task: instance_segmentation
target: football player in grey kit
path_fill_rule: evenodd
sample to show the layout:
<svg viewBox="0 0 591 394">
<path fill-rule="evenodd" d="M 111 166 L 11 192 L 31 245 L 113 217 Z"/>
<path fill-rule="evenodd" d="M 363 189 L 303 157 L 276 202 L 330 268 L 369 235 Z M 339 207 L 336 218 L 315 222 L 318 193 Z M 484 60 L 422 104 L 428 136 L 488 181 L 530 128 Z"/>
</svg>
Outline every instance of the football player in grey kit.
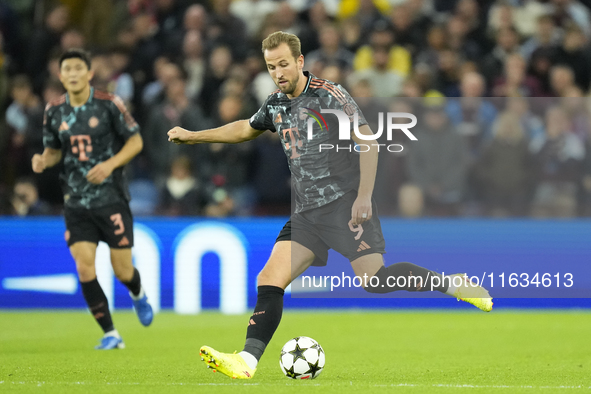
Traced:
<svg viewBox="0 0 591 394">
<path fill-rule="evenodd" d="M 35 154 L 32 159 L 33 170 L 38 173 L 59 163 L 64 157 L 64 167 L 60 177 L 61 185 L 64 192 L 64 213 L 66 225 L 66 240 L 75 261 L 83 295 L 91 312 L 105 334 L 96 349 L 105 350 L 123 348 L 124 342 L 114 326 L 106 297 L 96 277 L 95 263 L 96 249 L 99 241 L 104 241 L 109 245 L 111 262 L 115 275 L 128 289 L 140 322 L 145 326 L 151 325 L 153 312 L 141 283 L 139 272 L 132 264 L 133 220 L 129 205 L 129 195 L 122 167 L 141 151 L 143 144 L 138 126 L 119 97 L 95 90 L 90 84 L 93 74 L 89 55 L 83 50 L 73 49 L 64 53 L 59 60 L 61 81 L 68 93 L 47 104 L 44 115 L 43 132 L 44 150 L 42 154 Z"/>
<path fill-rule="evenodd" d="M 445 276 L 410 263 L 398 263 L 385 267 L 383 262 L 384 240 L 372 196 L 379 152 L 375 146 L 363 154 L 345 150 L 319 150 L 319 141 L 338 143 L 338 128 L 332 127 L 317 130 L 310 141 L 300 126 L 300 108 L 310 101 L 303 101 L 299 107 L 297 100 L 318 100 L 333 109 L 340 109 L 350 115 L 357 111 L 360 134 L 373 135 L 354 101 L 343 87 L 330 81 L 317 78 L 303 69 L 304 62 L 298 37 L 284 32 L 276 32 L 269 35 L 261 44 L 268 71 L 279 89 L 271 94 L 256 114 L 248 120 L 241 120 L 217 128 L 194 132 L 177 127 L 168 132 L 169 141 L 179 144 L 216 143 L 237 143 L 254 139 L 267 130 L 278 132 L 289 163 L 296 196 L 295 212 L 279 234 L 270 257 L 258 277 L 258 291 L 256 307 L 249 322 L 244 350 L 237 354 L 222 353 L 208 346 L 201 347 L 200 354 L 207 366 L 232 378 L 248 379 L 253 377 L 259 360 L 281 321 L 284 289 L 311 265 L 325 265 L 330 247 L 348 258 L 356 275 L 362 277 L 377 277 L 380 283 L 387 283 L 387 277 L 421 277 L 413 286 L 372 286 L 365 284 L 364 290 L 373 293 L 385 293 L 399 290 L 416 291 L 436 290 L 464 300 L 485 311 L 492 310 L 492 300 L 485 288 L 468 285 L 464 274 Z M 464 285 L 454 286 L 452 278 L 458 275 Z M 358 144 L 365 144 L 364 140 L 353 134 L 353 140 Z"/>
</svg>

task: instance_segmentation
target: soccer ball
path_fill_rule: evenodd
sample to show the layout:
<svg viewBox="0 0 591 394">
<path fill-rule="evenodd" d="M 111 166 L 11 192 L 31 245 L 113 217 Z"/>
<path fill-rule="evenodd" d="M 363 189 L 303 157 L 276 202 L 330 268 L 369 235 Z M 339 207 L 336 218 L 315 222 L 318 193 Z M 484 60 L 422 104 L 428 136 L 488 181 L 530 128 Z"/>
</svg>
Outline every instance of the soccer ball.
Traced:
<svg viewBox="0 0 591 394">
<path fill-rule="evenodd" d="M 280 357 L 280 367 L 283 373 L 288 377 L 292 379 L 315 379 L 322 371 L 325 364 L 325 354 L 323 348 L 313 339 L 305 336 L 301 336 L 292 339 L 283 346 Z"/>
</svg>

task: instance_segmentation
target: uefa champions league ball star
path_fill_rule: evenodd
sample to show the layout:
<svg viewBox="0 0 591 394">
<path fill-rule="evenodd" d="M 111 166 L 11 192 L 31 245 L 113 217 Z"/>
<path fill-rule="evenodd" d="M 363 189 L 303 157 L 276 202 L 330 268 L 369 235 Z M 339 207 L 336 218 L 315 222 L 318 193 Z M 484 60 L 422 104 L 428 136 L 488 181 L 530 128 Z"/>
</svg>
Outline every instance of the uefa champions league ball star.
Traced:
<svg viewBox="0 0 591 394">
<path fill-rule="evenodd" d="M 283 373 L 288 377 L 292 379 L 315 379 L 322 371 L 325 364 L 325 354 L 323 348 L 312 338 L 302 336 L 291 339 L 282 347 L 280 358 L 280 367 Z"/>
</svg>

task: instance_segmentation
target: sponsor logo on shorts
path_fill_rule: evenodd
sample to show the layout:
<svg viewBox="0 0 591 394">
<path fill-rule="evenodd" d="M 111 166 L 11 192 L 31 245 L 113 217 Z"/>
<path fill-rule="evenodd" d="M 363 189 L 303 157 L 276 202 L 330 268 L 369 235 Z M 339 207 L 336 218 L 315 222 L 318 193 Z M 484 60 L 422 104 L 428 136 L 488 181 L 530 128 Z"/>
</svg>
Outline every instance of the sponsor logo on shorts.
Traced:
<svg viewBox="0 0 591 394">
<path fill-rule="evenodd" d="M 361 242 L 357 251 L 358 252 L 372 248 L 364 241 L 361 241 Z"/>
</svg>

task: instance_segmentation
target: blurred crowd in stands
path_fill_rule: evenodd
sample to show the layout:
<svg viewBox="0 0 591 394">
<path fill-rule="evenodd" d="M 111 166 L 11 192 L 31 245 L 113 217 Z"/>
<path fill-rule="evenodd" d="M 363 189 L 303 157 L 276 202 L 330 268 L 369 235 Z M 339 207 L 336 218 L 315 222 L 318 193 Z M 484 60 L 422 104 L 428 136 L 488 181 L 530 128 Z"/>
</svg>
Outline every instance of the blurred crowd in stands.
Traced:
<svg viewBox="0 0 591 394">
<path fill-rule="evenodd" d="M 40 175 L 31 173 L 30 156 L 42 151 L 42 120 L 45 103 L 64 93 L 58 78 L 58 58 L 65 49 L 82 47 L 91 51 L 95 87 L 121 96 L 140 125 L 145 144 L 144 152 L 128 167 L 134 214 L 139 215 L 198 215 L 216 217 L 254 215 L 289 215 L 291 206 L 290 173 L 277 134 L 268 132 L 249 143 L 178 146 L 167 142 L 166 131 L 177 125 L 194 131 L 250 117 L 276 87 L 267 72 L 260 48 L 262 39 L 278 29 L 300 36 L 306 69 L 317 76 L 343 84 L 357 101 L 375 131 L 379 112 L 413 112 L 421 120 L 413 130 L 421 143 L 410 143 L 401 132 L 403 153 L 381 153 L 375 194 L 381 214 L 408 217 L 432 216 L 555 217 L 591 216 L 591 9 L 591 0 L 185 0 L 0 0 L 0 215 L 60 214 L 62 203 L 57 167 Z"/>
</svg>

